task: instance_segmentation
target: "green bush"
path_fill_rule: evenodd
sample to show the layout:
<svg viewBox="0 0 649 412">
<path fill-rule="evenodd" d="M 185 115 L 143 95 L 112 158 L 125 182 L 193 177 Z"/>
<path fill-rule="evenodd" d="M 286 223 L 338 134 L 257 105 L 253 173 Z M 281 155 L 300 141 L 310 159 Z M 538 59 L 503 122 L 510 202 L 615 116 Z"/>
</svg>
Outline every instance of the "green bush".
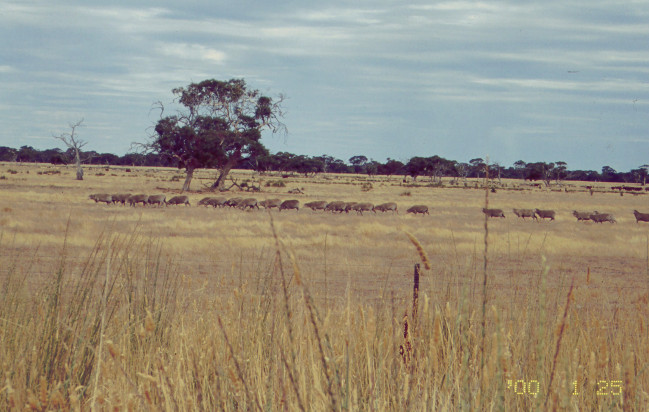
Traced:
<svg viewBox="0 0 649 412">
<path fill-rule="evenodd" d="M 267 181 L 265 184 L 266 187 L 285 187 L 286 185 L 283 181 L 279 180 L 274 181 L 270 180 L 272 181 Z"/>
</svg>

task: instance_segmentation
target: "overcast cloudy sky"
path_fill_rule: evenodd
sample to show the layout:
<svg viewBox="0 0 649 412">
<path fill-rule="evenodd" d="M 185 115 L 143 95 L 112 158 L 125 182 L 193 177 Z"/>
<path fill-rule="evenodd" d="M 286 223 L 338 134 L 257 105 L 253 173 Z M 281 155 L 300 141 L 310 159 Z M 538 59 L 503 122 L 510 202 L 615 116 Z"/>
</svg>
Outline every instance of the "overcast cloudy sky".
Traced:
<svg viewBox="0 0 649 412">
<path fill-rule="evenodd" d="M 50 148 L 60 144 L 51 135 L 69 131 L 68 124 L 85 118 L 80 137 L 89 141 L 87 149 L 124 155 L 133 141 L 145 141 L 160 112 L 151 110 L 153 101 L 172 102 L 172 88 L 207 79 L 245 78 L 248 84 L 272 96 L 286 94 L 288 136 L 263 135 L 269 150 L 311 155 L 328 154 L 342 159 L 361 154 L 379 161 L 437 155 L 462 162 L 481 156 L 509 167 L 514 161 L 566 161 L 570 169 L 599 169 L 606 164 L 621 172 L 649 163 L 649 0 L 440 1 L 192 1 L 0 0 L 0 146 Z"/>
</svg>

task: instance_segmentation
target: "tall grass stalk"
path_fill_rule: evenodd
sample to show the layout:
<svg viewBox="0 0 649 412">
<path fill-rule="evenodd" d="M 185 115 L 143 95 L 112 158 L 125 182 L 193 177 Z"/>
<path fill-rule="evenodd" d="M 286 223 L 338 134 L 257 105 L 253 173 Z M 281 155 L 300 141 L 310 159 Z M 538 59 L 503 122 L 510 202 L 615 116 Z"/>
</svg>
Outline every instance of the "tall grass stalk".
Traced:
<svg viewBox="0 0 649 412">
<path fill-rule="evenodd" d="M 555 374 L 557 362 L 566 323 L 569 309 L 572 298 L 574 283 L 574 278 L 573 278 L 567 295 L 566 302 L 564 309 L 563 316 L 558 331 L 558 336 L 554 353 L 552 364 L 552 368 L 550 374 L 547 392 L 544 404 L 547 407 L 549 397 L 552 392 L 552 385 Z M 556 396 L 555 401 L 553 405 L 552 410 L 556 410 L 557 407 L 556 402 Z"/>
<path fill-rule="evenodd" d="M 484 243 L 483 260 L 482 305 L 481 333 L 480 354 L 480 371 L 481 393 L 484 389 L 483 386 L 485 382 L 486 378 L 484 374 L 485 356 L 486 319 L 487 292 L 488 270 L 488 266 L 489 228 L 488 223 L 489 215 L 484 212 Z M 488 157 L 485 166 L 485 193 L 484 208 L 488 210 L 489 204 L 489 163 Z M 484 397 L 480 397 L 480 409 L 483 409 L 483 405 Z"/>
<path fill-rule="evenodd" d="M 98 394 L 98 389 L 101 372 L 101 368 L 103 349 L 104 338 L 106 319 L 107 300 L 108 286 L 110 282 L 110 248 L 109 246 L 106 261 L 106 275 L 103 289 L 101 307 L 101 314 L 99 338 L 99 344 L 96 353 L 96 359 L 94 387 L 91 404 L 91 410 L 96 410 L 96 402 Z"/>
</svg>

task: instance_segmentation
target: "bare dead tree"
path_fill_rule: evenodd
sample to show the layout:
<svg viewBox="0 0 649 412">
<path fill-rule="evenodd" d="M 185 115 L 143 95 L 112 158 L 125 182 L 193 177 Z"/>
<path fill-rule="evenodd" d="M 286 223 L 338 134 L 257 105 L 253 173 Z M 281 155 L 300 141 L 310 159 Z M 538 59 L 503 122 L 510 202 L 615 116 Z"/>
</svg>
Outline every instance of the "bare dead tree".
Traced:
<svg viewBox="0 0 649 412">
<path fill-rule="evenodd" d="M 68 133 L 63 133 L 58 136 L 54 135 L 53 137 L 62 141 L 70 149 L 74 150 L 76 169 L 77 167 L 77 172 L 76 176 L 77 180 L 83 180 L 83 170 L 81 164 L 81 155 L 80 157 L 81 150 L 87 143 L 87 141 L 84 141 L 78 138 L 77 133 L 77 128 L 81 127 L 84 120 L 83 118 L 74 124 L 70 123 L 69 126 L 72 130 Z"/>
</svg>

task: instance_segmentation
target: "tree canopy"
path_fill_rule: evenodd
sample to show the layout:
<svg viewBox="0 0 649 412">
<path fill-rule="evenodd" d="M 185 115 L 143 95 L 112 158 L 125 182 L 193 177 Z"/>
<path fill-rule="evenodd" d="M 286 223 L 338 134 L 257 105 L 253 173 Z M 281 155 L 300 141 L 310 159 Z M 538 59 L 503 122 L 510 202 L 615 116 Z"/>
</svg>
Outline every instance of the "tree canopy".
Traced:
<svg viewBox="0 0 649 412">
<path fill-rule="evenodd" d="M 155 135 L 148 147 L 154 152 L 174 160 L 179 168 L 185 168 L 187 176 L 182 190 L 189 190 L 194 169 L 212 167 L 218 170 L 212 189 L 221 189 L 230 170 L 247 158 L 257 158 L 269 153 L 260 141 L 262 129 L 269 129 L 274 133 L 287 130 L 280 119 L 283 115 L 281 105 L 284 99 L 281 95 L 275 101 L 270 97 L 262 95 L 258 90 L 250 90 L 243 79 L 232 79 L 226 82 L 212 79 L 171 90 L 182 107 L 175 115 L 162 117 L 155 126 Z"/>
<path fill-rule="evenodd" d="M 550 180 L 567 181 L 599 181 L 627 183 L 646 184 L 649 176 L 649 165 L 645 164 L 626 172 L 616 170 L 609 166 L 604 166 L 600 172 L 589 170 L 568 170 L 567 163 L 562 161 L 547 163 L 518 161 L 508 168 L 497 163 L 489 164 L 489 178 L 506 178 L 544 181 L 548 185 Z M 325 154 L 317 156 L 298 155 L 287 152 L 270 153 L 265 149 L 243 156 L 234 168 L 254 170 L 260 173 L 278 172 L 282 174 L 299 173 L 307 175 L 324 172 L 333 173 L 358 173 L 355 165 Z M 439 156 L 430 157 L 412 157 L 406 163 L 388 158 L 385 162 L 371 160 L 364 164 L 362 174 L 395 175 L 426 176 L 432 180 L 447 177 L 464 179 L 469 178 L 485 178 L 483 159 L 474 159 L 473 164 L 449 160 Z M 181 139 L 177 142 L 173 140 L 163 142 L 169 146 L 177 145 L 174 150 L 179 154 L 175 157 L 155 152 L 144 153 L 138 152 L 118 156 L 110 153 L 100 153 L 90 150 L 85 151 L 82 163 L 107 166 L 149 166 L 178 167 L 180 157 L 186 162 L 195 161 L 199 163 L 204 162 L 200 156 L 183 158 L 181 143 L 193 142 L 191 139 Z M 13 148 L 1 146 L 0 151 L 0 162 L 33 162 L 59 164 L 75 163 L 75 152 L 72 148 L 65 151 L 57 148 L 41 150 L 28 146 Z M 192 152 L 201 154 L 209 151 L 205 149 Z M 158 126 L 165 127 L 170 124 L 163 122 Z"/>
</svg>

